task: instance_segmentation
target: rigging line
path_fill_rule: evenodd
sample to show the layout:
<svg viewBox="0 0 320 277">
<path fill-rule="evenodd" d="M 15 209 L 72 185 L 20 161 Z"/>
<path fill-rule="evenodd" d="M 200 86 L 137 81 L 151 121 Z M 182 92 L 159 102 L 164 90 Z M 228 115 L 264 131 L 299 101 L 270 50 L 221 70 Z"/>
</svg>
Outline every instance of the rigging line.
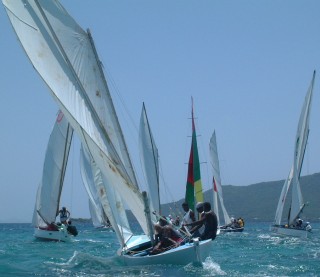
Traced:
<svg viewBox="0 0 320 277">
<path fill-rule="evenodd" d="M 103 66 L 103 67 L 107 73 L 109 84 L 111 84 L 114 90 L 114 91 L 117 95 L 119 100 L 123 107 L 123 108 L 132 124 L 137 134 L 139 129 L 132 116 L 131 115 L 130 111 L 127 106 L 123 96 L 122 95 L 112 75 L 110 70 L 101 63 Z"/>
<path fill-rule="evenodd" d="M 5 6 L 5 7 L 7 11 L 8 11 L 16 18 L 21 22 L 28 26 L 36 31 L 38 31 L 38 29 L 30 24 L 23 20 L 19 17 L 6 6 L 4 2 L 1 3 Z"/>
<path fill-rule="evenodd" d="M 94 43 L 93 38 L 89 29 L 87 29 L 87 33 L 88 37 L 90 43 L 95 56 L 96 60 L 100 73 L 101 79 L 103 80 L 106 90 L 106 95 L 108 98 L 111 104 L 112 113 L 114 114 L 114 118 L 115 118 L 118 130 L 123 142 L 123 146 L 128 157 L 127 162 L 128 162 L 130 167 L 131 167 L 133 176 L 129 175 L 129 176 L 134 178 L 133 182 L 134 181 L 137 186 L 137 181 L 134 170 L 133 165 L 131 161 L 130 154 L 129 154 L 127 145 L 124 137 L 116 111 L 113 102 L 108 86 L 106 79 L 104 75 L 102 65 L 100 60 Z M 114 148 L 112 141 L 111 140 L 111 144 Z M 107 131 L 105 135 L 108 135 Z M 125 167 L 124 170 L 126 171 Z"/>
<path fill-rule="evenodd" d="M 137 137 L 138 132 L 139 134 L 139 129 L 132 116 L 120 91 L 113 77 L 112 76 L 111 71 L 101 62 L 100 61 L 101 66 L 104 70 L 106 73 L 108 77 L 108 82 L 109 86 L 113 88 L 114 95 L 119 96 L 115 99 L 118 99 L 118 103 L 120 103 L 120 106 L 124 112 L 125 117 L 129 120 L 124 122 L 128 123 L 129 122 L 132 124 L 128 124 L 125 126 L 128 126 L 128 130 L 130 130 L 132 140 L 134 141 L 135 145 L 139 144 Z M 136 175 L 137 183 L 140 184 L 141 182 L 138 175 Z M 137 170 L 134 164 L 131 165 L 134 171 L 137 172 Z M 141 162 L 140 165 L 141 167 Z"/>
<path fill-rule="evenodd" d="M 80 79 L 75 70 L 63 47 L 62 46 L 60 41 L 56 33 L 51 25 L 49 20 L 46 15 L 43 9 L 39 3 L 39 0 L 35 0 L 36 6 L 37 4 L 38 9 L 46 23 L 49 29 L 54 41 L 57 45 L 57 47 L 72 73 L 80 89 L 79 92 L 88 106 L 90 107 L 92 114 L 92 120 L 99 126 L 97 126 L 104 135 L 105 143 L 107 143 L 111 146 L 112 150 L 113 158 L 115 158 L 115 161 L 113 161 L 114 166 L 118 169 L 119 174 L 121 175 L 125 174 L 125 176 L 121 176 L 125 179 L 128 179 L 132 184 L 136 180 L 131 180 L 130 174 L 129 174 L 124 166 L 120 157 L 116 150 L 114 145 L 111 140 L 101 120 L 87 94 Z M 89 37 L 88 33 L 87 34 Z"/>
<path fill-rule="evenodd" d="M 75 145 L 74 140 L 71 146 L 72 150 L 70 151 L 72 151 L 71 155 L 72 153 L 71 174 L 71 185 L 70 202 L 70 212 L 73 212 L 73 193 L 74 177 L 74 155 L 75 157 L 74 151 L 75 153 L 74 146 L 75 148 L 74 143 Z"/>
</svg>

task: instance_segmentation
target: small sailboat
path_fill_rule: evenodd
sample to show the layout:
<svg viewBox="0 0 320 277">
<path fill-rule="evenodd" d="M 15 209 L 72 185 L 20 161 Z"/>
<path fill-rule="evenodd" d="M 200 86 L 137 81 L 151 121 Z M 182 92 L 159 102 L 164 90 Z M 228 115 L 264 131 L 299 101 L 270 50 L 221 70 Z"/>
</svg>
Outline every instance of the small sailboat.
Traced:
<svg viewBox="0 0 320 277">
<path fill-rule="evenodd" d="M 156 217 L 153 218 L 153 222 L 157 221 L 161 212 L 160 208 L 159 183 L 159 172 L 158 151 L 152 134 L 144 103 L 143 105 L 140 120 L 139 136 L 141 157 L 146 177 L 149 194 L 153 196 L 150 202 L 150 206 L 151 214 Z M 148 252 L 138 250 L 136 254 L 125 257 L 126 263 L 131 265 L 144 264 L 152 264 L 156 263 L 167 264 L 185 264 L 196 261 L 200 262 L 206 257 L 207 257 L 212 246 L 212 240 L 199 241 L 196 237 L 193 242 L 185 241 L 182 245 L 175 247 L 156 255 L 145 254 Z M 134 246 L 130 251 L 136 251 Z M 151 239 L 151 244 L 154 244 Z"/>
<path fill-rule="evenodd" d="M 80 155 L 80 170 L 83 183 L 88 195 L 89 201 L 89 210 L 91 217 L 92 223 L 95 228 L 110 228 L 111 226 L 110 222 L 102 207 L 97 189 L 95 182 L 99 182 L 101 179 L 100 171 L 94 171 L 95 168 L 93 167 L 87 152 L 86 153 L 84 149 L 81 144 Z"/>
<path fill-rule="evenodd" d="M 293 164 L 288 177 L 283 186 L 276 211 L 274 224 L 270 227 L 271 231 L 277 234 L 299 237 L 305 238 L 309 236 L 312 228 L 309 222 L 304 223 L 300 218 L 300 214 L 302 213 L 305 206 L 306 205 L 303 199 L 300 186 L 300 175 L 302 167 L 309 134 L 309 122 L 315 76 L 316 72 L 314 71 L 310 86 L 306 94 L 300 117 L 295 140 L 294 157 Z M 282 223 L 282 218 L 284 206 L 290 188 L 291 188 L 292 196 L 286 223 Z"/>
<path fill-rule="evenodd" d="M 35 238 L 60 241 L 69 241 L 73 235 L 77 234 L 75 227 L 67 224 L 57 224 L 55 221 L 58 213 L 60 200 L 69 153 L 73 132 L 73 130 L 61 111 L 58 114 L 56 121 L 48 142 L 43 169 L 42 179 L 38 188 L 35 207 L 33 217 L 33 224 L 35 228 L 34 233 Z"/>
<path fill-rule="evenodd" d="M 148 255 L 146 250 L 150 249 L 153 236 L 153 216 L 150 211 L 149 200 L 149 193 L 142 191 L 139 187 L 126 143 L 96 49 L 90 31 L 84 31 L 57 0 L 18 0 L 14 1 L 2 0 L 11 23 L 28 57 L 36 70 L 49 88 L 52 95 L 88 153 L 92 164 L 101 174 L 101 182 L 95 182 L 102 206 L 111 223 L 120 244 L 118 255 L 126 264 L 138 265 L 151 264 L 187 264 L 191 262 L 200 262 L 207 257 L 212 246 L 212 239 L 200 241 L 196 239 L 181 246 L 153 256 Z M 143 232 L 135 235 L 127 224 L 123 202 L 132 212 Z"/>
<path fill-rule="evenodd" d="M 213 172 L 213 202 L 214 212 L 216 213 L 218 220 L 218 225 L 221 233 L 228 232 L 242 232 L 244 229 L 244 222 L 242 218 L 238 220 L 233 219 L 230 218 L 228 213 L 224 205 L 220 173 L 220 168 L 218 154 L 216 138 L 216 133 L 214 131 L 210 140 L 209 147 L 210 150 L 211 164 Z M 221 209 L 223 215 L 224 223 L 222 226 L 220 221 L 218 200 L 219 199 Z"/>
</svg>

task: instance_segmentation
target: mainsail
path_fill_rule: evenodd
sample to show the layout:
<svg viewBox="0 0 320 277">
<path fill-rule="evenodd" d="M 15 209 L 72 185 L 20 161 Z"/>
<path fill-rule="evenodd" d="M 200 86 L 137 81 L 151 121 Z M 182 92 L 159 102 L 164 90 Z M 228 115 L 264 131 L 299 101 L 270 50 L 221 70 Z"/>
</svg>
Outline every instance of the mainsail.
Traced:
<svg viewBox="0 0 320 277">
<path fill-rule="evenodd" d="M 59 208 L 60 199 L 66 170 L 69 152 L 73 134 L 73 130 L 61 111 L 59 111 L 57 118 L 48 142 L 43 168 L 42 179 L 39 185 L 36 198 L 36 202 L 33 217 L 33 225 L 36 227 L 43 227 L 55 221 Z"/>
<path fill-rule="evenodd" d="M 142 162 L 146 178 L 149 195 L 150 203 L 150 208 L 152 212 L 156 212 L 157 215 L 161 214 L 160 204 L 159 181 L 159 163 L 158 150 L 155 144 L 150 127 L 144 103 L 143 104 L 140 120 L 139 137 L 139 143 Z M 153 218 L 153 221 L 156 221 L 156 218 Z"/>
<path fill-rule="evenodd" d="M 49 88 L 53 97 L 71 125 L 77 133 L 83 145 L 87 147 L 90 154 L 106 179 L 106 183 L 121 195 L 126 196 L 126 203 L 137 219 L 145 233 L 148 233 L 147 221 L 145 216 L 143 198 L 138 186 L 124 139 L 100 63 L 90 33 L 85 31 L 79 26 L 58 1 L 38 0 L 25 1 L 21 0 L 12 1 L 8 0 L 2 0 L 13 27 L 26 53 L 34 67 Z M 106 187 L 102 186 L 99 191 L 100 199 L 106 199 Z M 121 244 L 125 244 L 122 239 Z"/>
<path fill-rule="evenodd" d="M 284 184 L 279 200 L 276 212 L 275 219 L 275 224 L 280 225 L 282 217 L 283 210 L 286 198 L 290 186 L 292 186 L 292 195 L 290 211 L 288 222 L 289 225 L 293 224 L 295 220 L 299 215 L 303 208 L 305 204 L 304 204 L 299 181 L 306 147 L 309 133 L 309 122 L 312 99 L 315 76 L 316 72 L 314 71 L 310 86 L 305 97 L 304 105 L 303 105 L 300 117 L 295 141 L 294 158 L 293 165 L 290 171 L 289 175 Z"/>
<path fill-rule="evenodd" d="M 191 147 L 188 165 L 188 171 L 186 188 L 186 192 L 185 199 L 191 209 L 194 210 L 195 208 L 195 202 L 203 202 L 203 195 L 201 179 L 200 166 L 198 151 L 197 142 L 197 138 L 194 119 L 193 102 L 192 98 L 192 138 Z"/>
<path fill-rule="evenodd" d="M 217 146 L 216 137 L 215 131 L 214 131 L 210 140 L 209 146 L 211 159 L 211 164 L 213 172 L 213 185 L 214 207 L 214 212 L 216 213 L 218 220 L 218 227 L 220 223 L 218 207 L 218 202 L 217 195 L 219 198 L 220 204 L 222 211 L 224 219 L 224 224 L 226 225 L 231 223 L 230 217 L 229 216 L 225 208 L 223 198 L 222 189 L 222 185 L 220 174 L 220 170 L 218 154 Z"/>
</svg>

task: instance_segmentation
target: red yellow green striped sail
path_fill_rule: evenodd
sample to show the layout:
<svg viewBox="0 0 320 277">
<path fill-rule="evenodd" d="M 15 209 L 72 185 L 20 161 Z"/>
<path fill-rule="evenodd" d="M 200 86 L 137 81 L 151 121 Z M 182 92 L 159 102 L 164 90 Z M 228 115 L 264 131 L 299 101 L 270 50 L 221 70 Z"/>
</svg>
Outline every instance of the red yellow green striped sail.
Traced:
<svg viewBox="0 0 320 277">
<path fill-rule="evenodd" d="M 188 173 L 187 178 L 186 191 L 185 200 L 193 211 L 195 210 L 195 202 L 203 202 L 203 195 L 201 179 L 200 166 L 198 151 L 197 144 L 196 132 L 195 128 L 193 108 L 193 99 L 192 102 L 192 140 L 189 160 L 188 167 Z"/>
</svg>

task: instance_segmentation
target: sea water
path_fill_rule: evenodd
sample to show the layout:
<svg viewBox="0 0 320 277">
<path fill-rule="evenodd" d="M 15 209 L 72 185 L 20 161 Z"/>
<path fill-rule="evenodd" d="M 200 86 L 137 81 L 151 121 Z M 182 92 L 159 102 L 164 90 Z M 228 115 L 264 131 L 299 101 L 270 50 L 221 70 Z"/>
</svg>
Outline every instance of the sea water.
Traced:
<svg viewBox="0 0 320 277">
<path fill-rule="evenodd" d="M 33 229 L 31 224 L 0 224 L 0 276 L 114 276 L 167 276 L 291 276 L 320 276 L 320 224 L 313 224 L 313 231 L 312 238 L 304 239 L 275 236 L 269 232 L 270 223 L 253 223 L 247 222 L 243 233 L 224 234 L 218 236 L 214 242 L 210 255 L 201 266 L 196 264 L 190 264 L 183 266 L 172 265 L 132 266 L 125 266 L 115 254 L 119 247 L 115 233 L 107 229 L 94 229 L 91 224 L 77 224 L 79 235 L 71 242 L 52 242 L 36 240 L 33 236 Z"/>
</svg>

